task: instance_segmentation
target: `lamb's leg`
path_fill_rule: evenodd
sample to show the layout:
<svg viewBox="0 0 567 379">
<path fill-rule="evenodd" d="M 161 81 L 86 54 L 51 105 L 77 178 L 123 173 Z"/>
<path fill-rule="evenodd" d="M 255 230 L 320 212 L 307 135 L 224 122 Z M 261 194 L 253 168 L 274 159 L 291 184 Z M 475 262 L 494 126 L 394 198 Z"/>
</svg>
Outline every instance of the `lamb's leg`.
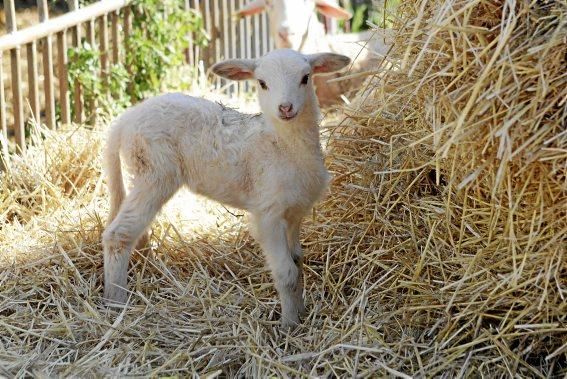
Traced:
<svg viewBox="0 0 567 379">
<path fill-rule="evenodd" d="M 294 295 L 294 300 L 300 316 L 305 316 L 306 310 L 304 303 L 303 294 L 304 281 L 303 272 L 303 254 L 300 241 L 300 233 L 301 217 L 294 215 L 286 215 L 286 219 L 288 223 L 287 236 L 292 258 L 296 265 L 298 270 L 298 283 Z"/>
<path fill-rule="evenodd" d="M 276 288 L 280 297 L 282 312 L 281 324 L 285 328 L 290 328 L 296 326 L 299 322 L 299 311 L 296 298 L 299 276 L 298 268 L 293 259 L 289 247 L 287 237 L 287 223 L 282 217 L 256 216 L 255 220 L 258 240 L 266 256 L 268 264 L 271 269 Z"/>
<path fill-rule="evenodd" d="M 126 198 L 116 217 L 103 233 L 104 265 L 104 299 L 112 303 L 125 303 L 127 299 L 127 276 L 128 264 L 131 252 L 140 235 L 145 231 L 163 205 L 177 190 L 179 186 L 171 180 L 149 181 L 141 178 L 136 180 L 132 189 Z"/>
</svg>

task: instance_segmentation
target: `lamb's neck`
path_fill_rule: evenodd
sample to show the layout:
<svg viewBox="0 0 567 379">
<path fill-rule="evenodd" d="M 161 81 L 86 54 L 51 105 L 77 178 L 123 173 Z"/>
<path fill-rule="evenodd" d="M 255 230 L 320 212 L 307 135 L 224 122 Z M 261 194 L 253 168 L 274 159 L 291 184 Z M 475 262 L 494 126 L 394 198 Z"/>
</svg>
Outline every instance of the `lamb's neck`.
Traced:
<svg viewBox="0 0 567 379">
<path fill-rule="evenodd" d="M 330 45 L 325 31 L 324 25 L 320 21 L 319 22 L 314 12 L 307 28 L 306 33 L 303 37 L 301 45 L 298 48 L 299 51 L 305 54 L 315 53 L 320 52 L 325 52 L 332 51 L 328 49 Z"/>
<path fill-rule="evenodd" d="M 279 120 L 272 120 L 272 125 L 277 135 L 279 142 L 284 145 L 290 150 L 307 149 L 315 151 L 320 151 L 319 127 L 320 121 L 320 115 L 318 107 L 314 107 L 307 104 L 302 112 L 294 119 L 286 122 Z"/>
</svg>

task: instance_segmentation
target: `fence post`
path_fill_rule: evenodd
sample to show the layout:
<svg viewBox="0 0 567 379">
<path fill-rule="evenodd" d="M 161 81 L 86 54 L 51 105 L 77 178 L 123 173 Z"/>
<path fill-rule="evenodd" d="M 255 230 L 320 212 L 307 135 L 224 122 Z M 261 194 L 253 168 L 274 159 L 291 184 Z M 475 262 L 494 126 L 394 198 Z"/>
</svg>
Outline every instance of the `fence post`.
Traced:
<svg viewBox="0 0 567 379">
<path fill-rule="evenodd" d="M 232 21 L 232 16 L 229 11 L 228 4 L 228 0 L 224 0 L 222 3 L 222 9 L 223 19 L 222 23 L 223 33 L 223 59 L 228 59 L 230 55 L 229 52 L 230 41 L 229 26 Z"/>
<path fill-rule="evenodd" d="M 74 116 L 73 120 L 77 123 L 81 123 L 83 119 L 83 108 L 81 98 L 81 88 L 79 83 L 74 83 L 73 100 L 73 110 Z M 79 48 L 81 44 L 81 25 L 79 24 L 72 28 L 71 27 L 72 39 L 72 43 L 74 48 Z M 74 11 L 79 9 L 79 4 L 78 0 L 67 0 L 70 11 Z"/>
<path fill-rule="evenodd" d="M 35 41 L 26 44 L 28 66 L 29 96 L 29 100 L 31 108 L 32 118 L 39 123 L 41 119 L 39 94 L 38 77 L 37 64 L 38 66 L 37 53 L 37 45 Z"/>
<path fill-rule="evenodd" d="M 66 32 L 62 31 L 57 34 L 58 65 L 59 87 L 59 96 L 61 112 L 61 122 L 67 125 L 70 121 L 70 112 L 68 90 L 68 79 L 67 66 L 68 62 L 67 55 L 67 49 Z"/>
<path fill-rule="evenodd" d="M 195 53 L 194 54 L 194 65 L 196 68 L 200 65 L 199 64 L 201 57 L 201 47 L 195 44 L 194 49 Z M 204 14 L 201 9 L 200 0 L 192 0 L 193 2 L 193 9 L 198 12 L 201 17 L 202 17 L 203 25 L 204 26 L 205 15 Z"/>
<path fill-rule="evenodd" d="M 261 15 L 255 15 L 253 19 L 253 34 L 252 32 L 254 39 L 254 58 L 259 58 L 262 54 L 261 55 L 260 42 L 261 27 L 260 23 L 261 19 Z"/>
<path fill-rule="evenodd" d="M 193 39 L 191 36 L 188 41 L 188 45 L 185 50 L 185 63 L 187 63 L 191 65 L 193 65 Z M 189 0 L 184 0 L 184 7 L 185 11 L 189 12 L 191 8 L 190 5 Z"/>
<path fill-rule="evenodd" d="M 53 73 L 53 62 L 52 39 L 50 34 L 43 39 L 43 55 L 44 77 L 45 102 L 46 116 L 46 125 L 51 129 L 55 129 L 55 101 L 54 96 Z M 48 21 L 49 17 L 47 0 L 37 0 L 38 9 L 40 22 Z"/>
<path fill-rule="evenodd" d="M 9 156 L 8 153 L 8 137 L 7 133 L 6 110 L 4 87 L 3 60 L 3 52 L 0 51 L 0 133 L 1 133 L 0 170 L 5 170 L 8 163 Z"/>
<path fill-rule="evenodd" d="M 20 152 L 24 153 L 26 148 L 25 143 L 25 134 L 23 112 L 23 102 L 21 88 L 22 84 L 21 75 L 21 65 L 20 48 L 17 47 L 10 50 L 11 69 L 12 79 L 13 103 L 14 123 L 16 142 Z M 14 0 L 5 0 L 4 3 L 7 29 L 8 33 L 15 32 L 17 29 Z"/>
<path fill-rule="evenodd" d="M 246 18 L 240 18 L 239 23 L 239 37 L 238 39 L 240 54 L 239 58 L 246 58 Z M 247 81 L 238 81 L 239 95 L 246 91 L 247 85 L 248 85 Z M 244 0 L 238 0 L 238 9 L 241 9 L 245 4 Z"/>
<path fill-rule="evenodd" d="M 270 37 L 269 29 L 268 20 L 266 12 L 261 13 L 262 23 L 262 55 L 266 54 L 269 50 L 269 43 Z"/>
<path fill-rule="evenodd" d="M 210 67 L 212 58 L 214 57 L 214 51 L 216 44 L 214 33 L 214 29 L 212 24 L 211 9 L 211 0 L 205 0 L 201 2 L 201 7 L 204 18 L 205 23 L 204 23 L 206 31 L 211 38 L 210 42 L 206 49 L 202 51 L 202 55 L 205 69 L 206 70 Z"/>
<path fill-rule="evenodd" d="M 237 25 L 238 21 L 234 18 L 230 17 L 230 30 L 231 44 L 230 42 L 231 49 L 230 53 L 232 58 L 237 58 L 237 38 L 238 40 L 237 31 Z M 238 95 L 240 86 L 238 82 L 231 81 L 230 87 L 230 91 L 229 93 L 234 95 Z M 235 13 L 237 9 L 235 0 L 226 0 L 230 2 L 230 6 L 231 14 Z M 228 60 L 228 57 L 224 58 Z"/>
<path fill-rule="evenodd" d="M 213 0 L 213 19 L 211 27 L 211 35 L 215 42 L 214 45 L 214 61 L 211 63 L 213 64 L 220 61 L 222 45 L 223 41 L 221 37 L 221 20 L 220 22 L 221 16 L 221 8 L 219 5 L 219 0 Z"/>
<path fill-rule="evenodd" d="M 111 13 L 111 31 L 112 37 L 111 35 L 112 43 L 112 60 L 113 64 L 119 64 L 119 33 L 118 22 L 119 20 L 118 11 L 116 11 Z"/>
<path fill-rule="evenodd" d="M 96 46 L 95 39 L 95 24 L 94 19 L 90 19 L 86 24 L 86 39 L 92 50 L 94 50 Z M 86 110 L 87 116 L 87 120 L 86 120 L 89 124 L 94 125 L 96 120 L 95 121 L 96 115 L 96 102 L 93 96 L 90 97 L 86 105 L 87 111 Z"/>
<path fill-rule="evenodd" d="M 108 37 L 107 18 L 106 14 L 98 18 L 100 19 L 98 21 L 99 27 L 99 45 L 101 68 L 101 78 L 104 85 L 104 91 L 108 90 L 108 82 L 109 84 L 108 75 L 109 62 L 108 47 Z"/>
<path fill-rule="evenodd" d="M 232 22 L 232 16 L 229 10 L 229 0 L 223 0 L 222 3 L 222 49 L 223 47 L 222 56 L 223 59 L 228 59 L 230 56 L 229 48 L 230 50 L 230 25 Z M 232 87 L 227 85 L 228 81 L 226 79 L 220 78 L 220 83 L 225 92 L 232 95 Z"/>
<path fill-rule="evenodd" d="M 131 18 L 132 10 L 130 6 L 129 6 L 124 9 L 124 18 L 123 22 L 124 34 L 124 59 L 126 70 L 129 75 L 129 81 L 127 87 L 128 94 L 133 97 L 134 95 L 134 81 L 133 77 L 132 68 L 128 61 L 128 56 L 130 51 L 131 45 L 130 37 L 131 29 Z"/>
</svg>

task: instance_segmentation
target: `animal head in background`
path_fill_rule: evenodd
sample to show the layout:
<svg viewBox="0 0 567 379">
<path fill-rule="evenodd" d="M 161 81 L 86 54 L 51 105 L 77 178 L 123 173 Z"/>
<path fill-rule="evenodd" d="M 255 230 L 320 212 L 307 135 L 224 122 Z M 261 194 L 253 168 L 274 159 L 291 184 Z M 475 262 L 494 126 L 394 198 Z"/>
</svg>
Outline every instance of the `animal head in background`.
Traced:
<svg viewBox="0 0 567 379">
<path fill-rule="evenodd" d="M 290 48 L 299 51 L 308 35 L 310 30 L 317 27 L 323 29 L 316 16 L 315 10 L 328 17 L 336 18 L 342 20 L 350 19 L 352 17 L 351 13 L 329 0 L 253 0 L 237 11 L 237 15 L 241 17 L 249 16 L 266 11 L 268 16 L 270 28 L 270 33 L 275 42 L 276 48 Z M 309 36 L 312 38 L 317 38 L 317 36 Z"/>
</svg>

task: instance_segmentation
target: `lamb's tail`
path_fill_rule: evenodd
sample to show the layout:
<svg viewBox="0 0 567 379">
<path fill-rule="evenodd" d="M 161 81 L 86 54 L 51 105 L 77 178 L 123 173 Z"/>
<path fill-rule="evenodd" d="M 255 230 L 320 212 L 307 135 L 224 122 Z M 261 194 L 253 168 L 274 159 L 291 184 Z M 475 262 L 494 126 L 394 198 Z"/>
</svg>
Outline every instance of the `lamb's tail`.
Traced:
<svg viewBox="0 0 567 379">
<path fill-rule="evenodd" d="M 110 129 L 104 153 L 104 169 L 107 179 L 111 202 L 110 205 L 110 211 L 108 220 L 108 224 L 110 224 L 116 216 L 126 195 L 121 166 L 120 154 L 121 140 L 120 125 L 116 122 Z"/>
</svg>

